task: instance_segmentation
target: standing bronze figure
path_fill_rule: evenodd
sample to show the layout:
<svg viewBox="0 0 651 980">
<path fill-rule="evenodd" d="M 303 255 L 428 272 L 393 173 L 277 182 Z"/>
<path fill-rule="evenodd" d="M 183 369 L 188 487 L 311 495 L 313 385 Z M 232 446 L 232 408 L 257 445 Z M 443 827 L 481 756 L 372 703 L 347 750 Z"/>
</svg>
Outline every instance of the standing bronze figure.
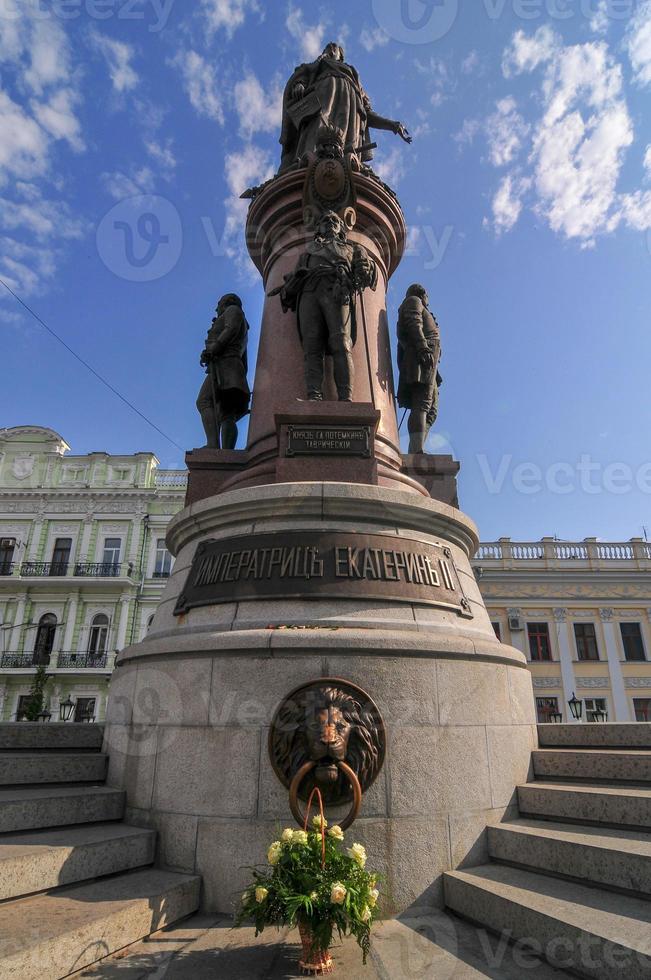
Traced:
<svg viewBox="0 0 651 980">
<path fill-rule="evenodd" d="M 408 429 L 410 437 L 408 453 L 413 454 L 424 453 L 425 442 L 438 413 L 439 387 L 442 382 L 438 369 L 441 353 L 440 333 L 436 319 L 430 310 L 428 293 L 422 285 L 414 284 L 407 291 L 405 299 L 400 307 L 397 332 L 398 336 L 398 364 L 399 370 L 398 405 L 410 410 Z"/>
<path fill-rule="evenodd" d="M 207 440 L 206 448 L 235 450 L 237 439 L 237 422 L 249 411 L 250 391 L 247 379 L 247 348 L 249 327 L 243 311 L 241 298 L 234 294 L 226 294 L 219 301 L 200 361 L 207 370 L 207 376 L 201 388 L 197 401 L 197 408 L 200 413 Z"/>
<path fill-rule="evenodd" d="M 319 401 L 323 399 L 324 361 L 326 353 L 333 356 L 334 379 L 340 401 L 352 401 L 354 373 L 352 350 L 356 341 L 356 296 L 366 288 L 376 289 L 378 275 L 376 263 L 363 246 L 348 243 L 344 222 L 334 211 L 327 211 L 318 218 L 314 240 L 300 257 L 294 273 L 286 277 L 284 285 L 272 291 L 269 295 L 280 295 L 283 311 L 296 311 L 299 332 L 304 352 L 305 377 L 308 400 Z"/>
<path fill-rule="evenodd" d="M 342 138 L 345 153 L 358 161 L 357 167 L 373 158 L 369 129 L 389 130 L 409 144 L 413 140 L 402 123 L 382 117 L 373 111 L 369 98 L 362 86 L 357 70 L 345 62 L 343 47 L 331 42 L 315 62 L 300 65 L 293 73 L 286 86 L 283 101 L 282 131 L 280 141 L 282 146 L 281 173 L 296 165 L 301 165 L 307 155 L 316 151 L 319 140 L 319 132 L 325 126 L 338 131 Z"/>
</svg>

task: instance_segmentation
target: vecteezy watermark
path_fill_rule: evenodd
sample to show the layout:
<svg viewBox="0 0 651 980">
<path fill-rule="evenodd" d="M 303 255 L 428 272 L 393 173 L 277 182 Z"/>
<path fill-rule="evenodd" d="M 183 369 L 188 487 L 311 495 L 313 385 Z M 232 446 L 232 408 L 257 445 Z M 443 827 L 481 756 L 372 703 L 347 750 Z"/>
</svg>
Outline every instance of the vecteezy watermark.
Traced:
<svg viewBox="0 0 651 980">
<path fill-rule="evenodd" d="M 160 32 L 166 27 L 175 0 L 33 0 L 29 7 L 29 17 L 34 20 L 44 20 L 52 18 L 68 21 L 77 19 L 83 14 L 94 20 L 105 21 L 111 19 L 148 22 L 148 31 L 152 33 Z M 25 0 L 0 0 L 0 22 L 4 20 L 13 21 L 21 19 L 25 14 Z"/>
<path fill-rule="evenodd" d="M 459 8 L 459 0 L 373 0 L 373 10 L 376 21 L 389 37 L 402 43 L 414 45 L 426 45 L 442 38 L 451 30 L 456 21 Z M 481 0 L 481 6 L 489 20 L 498 20 L 506 13 L 525 21 L 535 21 L 544 17 L 556 21 L 566 21 L 580 16 L 590 22 L 597 20 L 626 20 L 633 16 L 640 0 L 604 0 L 573 0 Z"/>
<path fill-rule="evenodd" d="M 492 465 L 486 455 L 482 454 L 475 457 L 489 494 L 500 494 L 508 483 L 518 494 L 531 495 L 547 492 L 562 495 L 579 492 L 591 495 L 604 494 L 624 495 L 636 491 L 651 495 L 651 462 L 644 463 L 635 468 L 624 462 L 611 462 L 606 464 L 593 460 L 589 454 L 583 454 L 573 463 L 563 461 L 553 463 L 544 468 L 535 462 L 515 462 L 511 454 L 503 455 L 496 466 Z"/>
<path fill-rule="evenodd" d="M 458 0 L 373 0 L 373 12 L 379 26 L 393 39 L 407 44 L 420 45 L 431 43 L 445 36 L 454 24 L 458 13 L 459 5 Z"/>
<path fill-rule="evenodd" d="M 175 267 L 181 254 L 183 243 L 183 233 L 180 215 L 172 203 L 163 197 L 152 195 L 138 195 L 120 202 L 107 213 L 99 224 L 96 237 L 98 253 L 108 269 L 121 278 L 135 282 L 149 282 L 163 277 Z"/>
</svg>

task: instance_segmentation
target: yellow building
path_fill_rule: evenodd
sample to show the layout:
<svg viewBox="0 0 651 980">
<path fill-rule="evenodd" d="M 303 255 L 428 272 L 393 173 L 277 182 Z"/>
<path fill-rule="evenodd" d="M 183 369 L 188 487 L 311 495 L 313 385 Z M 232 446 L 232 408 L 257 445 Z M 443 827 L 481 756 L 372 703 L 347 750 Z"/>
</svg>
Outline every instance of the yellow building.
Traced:
<svg viewBox="0 0 651 980">
<path fill-rule="evenodd" d="M 553 713 L 562 713 L 564 721 L 573 721 L 567 704 L 574 694 L 582 702 L 583 720 L 605 720 L 621 722 L 651 720 L 651 544 L 638 537 L 622 543 L 587 538 L 580 542 L 562 542 L 549 537 L 533 543 L 502 538 L 496 542 L 483 542 L 472 564 L 495 629 L 503 641 L 521 649 L 530 663 L 539 721 L 550 721 Z"/>
</svg>

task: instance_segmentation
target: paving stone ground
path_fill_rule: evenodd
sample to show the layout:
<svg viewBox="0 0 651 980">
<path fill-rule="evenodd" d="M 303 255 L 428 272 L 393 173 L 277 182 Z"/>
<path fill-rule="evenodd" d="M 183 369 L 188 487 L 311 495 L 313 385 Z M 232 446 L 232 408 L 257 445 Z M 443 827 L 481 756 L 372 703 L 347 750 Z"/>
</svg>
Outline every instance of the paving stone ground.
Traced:
<svg viewBox="0 0 651 980">
<path fill-rule="evenodd" d="M 375 927 L 371 953 L 367 965 L 363 966 L 360 951 L 354 941 L 348 940 L 332 949 L 336 965 L 335 977 L 344 980 L 497 980 L 555 980 L 569 976 L 565 972 L 552 969 L 521 946 L 514 945 L 445 913 L 429 913 L 422 915 L 411 915 L 380 923 Z M 232 920 L 197 915 L 77 974 L 88 980 L 298 980 L 299 943 L 297 931 L 285 935 L 269 929 L 256 939 L 252 928 L 232 929 Z"/>
</svg>

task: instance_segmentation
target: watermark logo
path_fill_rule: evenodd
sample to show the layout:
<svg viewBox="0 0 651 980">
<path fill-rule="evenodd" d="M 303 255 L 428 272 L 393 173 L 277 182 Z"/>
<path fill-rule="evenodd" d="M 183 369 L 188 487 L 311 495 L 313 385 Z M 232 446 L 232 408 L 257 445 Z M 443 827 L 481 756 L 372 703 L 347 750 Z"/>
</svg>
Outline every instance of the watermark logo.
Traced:
<svg viewBox="0 0 651 980">
<path fill-rule="evenodd" d="M 120 278 L 135 282 L 151 282 L 168 274 L 176 265 L 181 254 L 183 243 L 183 233 L 180 215 L 172 203 L 163 197 L 150 195 L 140 195 L 124 200 L 115 206 L 104 216 L 97 230 L 97 247 L 100 257 L 108 269 Z"/>
<path fill-rule="evenodd" d="M 458 0 L 373 0 L 373 11 L 378 24 L 392 39 L 406 44 L 423 45 L 431 43 L 445 36 L 455 23 L 458 12 Z"/>
</svg>

